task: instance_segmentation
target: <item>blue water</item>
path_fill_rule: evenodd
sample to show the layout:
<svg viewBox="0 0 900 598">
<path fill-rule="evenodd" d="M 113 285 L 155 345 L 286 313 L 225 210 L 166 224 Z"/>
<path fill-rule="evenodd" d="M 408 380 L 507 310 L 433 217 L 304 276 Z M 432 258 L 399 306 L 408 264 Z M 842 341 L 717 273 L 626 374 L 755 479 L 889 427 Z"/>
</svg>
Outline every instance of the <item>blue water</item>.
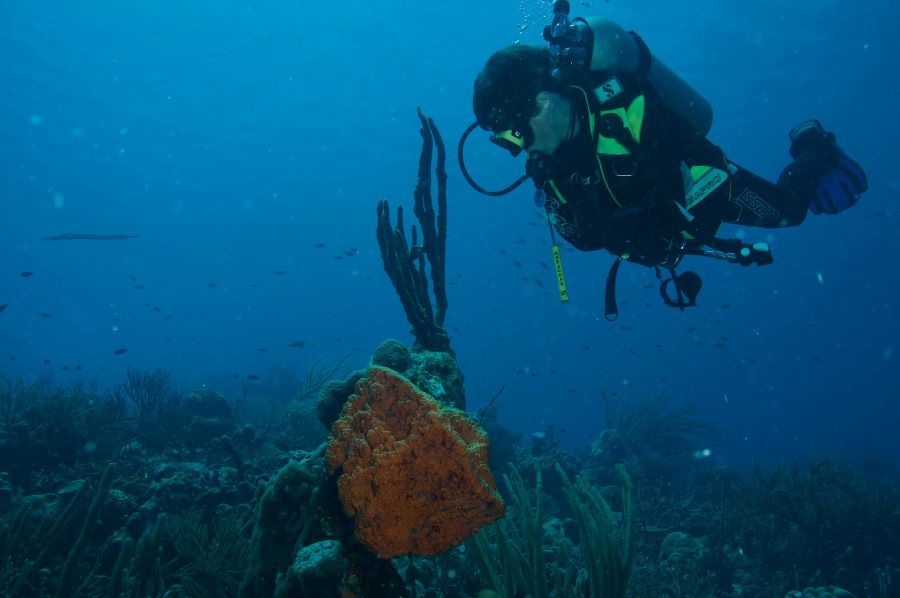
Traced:
<svg viewBox="0 0 900 598">
<path fill-rule="evenodd" d="M 205 384 L 235 396 L 243 377 L 286 366 L 302 373 L 315 359 L 348 357 L 348 365 L 361 368 L 382 338 L 413 339 L 383 268 L 375 239 L 375 204 L 381 197 L 410 208 L 420 141 L 415 108 L 420 104 L 442 129 L 452 158 L 459 134 L 471 121 L 471 82 L 491 52 L 511 42 L 538 43 L 550 3 L 517 1 L 322 3 L 263 0 L 123 1 L 114 2 L 5 0 L 0 6 L 0 304 L 0 367 L 14 375 L 95 380 L 102 386 L 122 381 L 126 367 L 173 369 L 183 389 Z M 636 395 L 659 392 L 698 403 L 733 435 L 713 456 L 731 463 L 831 454 L 897 464 L 900 421 L 898 230 L 897 73 L 899 5 L 891 0 L 762 2 L 613 0 L 576 3 L 575 12 L 608 16 L 640 32 L 655 54 L 702 92 L 716 109 L 712 138 L 736 161 L 771 180 L 788 161 L 786 132 L 796 123 L 817 116 L 868 170 L 871 189 L 858 207 L 836 217 L 811 217 L 797 229 L 729 231 L 773 244 L 777 264 L 760 269 L 688 260 L 706 281 L 699 306 L 681 314 L 660 304 L 651 270 L 625 265 L 618 281 L 621 317 L 614 325 L 602 319 L 602 290 L 610 255 L 563 253 L 572 301 L 561 306 L 550 269 L 547 226 L 536 212 L 527 186 L 499 200 L 479 196 L 464 183 L 454 160 L 449 162 L 448 327 L 465 374 L 470 409 L 478 409 L 503 386 L 502 422 L 526 433 L 552 425 L 568 447 L 580 450 L 602 427 L 602 392 Z M 524 166 L 476 138 L 467 149 L 473 172 L 493 187 L 513 180 Z M 129 241 L 41 241 L 42 236 L 70 232 L 140 234 Z"/>
</svg>

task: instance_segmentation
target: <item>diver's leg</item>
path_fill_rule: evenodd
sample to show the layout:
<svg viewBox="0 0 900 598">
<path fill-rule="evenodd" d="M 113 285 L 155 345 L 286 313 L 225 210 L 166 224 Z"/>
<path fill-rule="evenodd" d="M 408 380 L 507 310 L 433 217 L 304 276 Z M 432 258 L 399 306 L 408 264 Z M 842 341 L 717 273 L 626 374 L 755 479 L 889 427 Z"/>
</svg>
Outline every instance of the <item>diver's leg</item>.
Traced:
<svg viewBox="0 0 900 598">
<path fill-rule="evenodd" d="M 730 163 L 731 176 L 730 195 L 722 205 L 722 220 L 725 222 L 749 226 L 772 228 L 795 226 L 800 224 L 805 219 L 809 201 L 787 186 L 772 183 L 737 165 Z"/>
</svg>

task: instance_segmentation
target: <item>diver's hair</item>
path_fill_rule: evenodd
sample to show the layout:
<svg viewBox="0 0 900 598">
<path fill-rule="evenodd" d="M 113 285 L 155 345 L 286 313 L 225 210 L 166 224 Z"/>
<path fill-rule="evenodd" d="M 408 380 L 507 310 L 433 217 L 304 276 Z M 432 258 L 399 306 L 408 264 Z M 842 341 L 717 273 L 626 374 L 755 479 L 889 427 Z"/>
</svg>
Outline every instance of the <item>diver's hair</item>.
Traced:
<svg viewBox="0 0 900 598">
<path fill-rule="evenodd" d="M 543 47 L 527 45 L 511 45 L 494 53 L 476 78 L 474 86 L 473 107 L 476 118 L 482 128 L 498 130 L 507 127 L 511 122 L 530 119 L 536 112 L 536 97 L 539 91 L 554 91 L 558 89 L 558 84 L 552 74 L 552 65 L 549 51 Z"/>
</svg>

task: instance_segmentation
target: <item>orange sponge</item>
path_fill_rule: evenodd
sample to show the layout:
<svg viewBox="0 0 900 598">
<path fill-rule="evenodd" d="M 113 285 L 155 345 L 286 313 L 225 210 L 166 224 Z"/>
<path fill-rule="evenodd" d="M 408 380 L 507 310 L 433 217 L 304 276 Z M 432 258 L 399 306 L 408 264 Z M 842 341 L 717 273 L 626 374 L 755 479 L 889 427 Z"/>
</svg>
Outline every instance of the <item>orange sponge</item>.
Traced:
<svg viewBox="0 0 900 598">
<path fill-rule="evenodd" d="M 484 431 L 462 411 L 444 406 L 420 390 L 405 378 L 386 368 L 371 367 L 357 383 L 354 394 L 345 403 L 341 416 L 332 427 L 326 455 L 329 474 L 340 470 L 337 484 L 343 509 L 356 523 L 355 536 L 383 559 L 407 554 L 434 555 L 460 544 L 464 539 L 503 515 L 504 506 L 488 466 L 488 442 Z"/>
</svg>

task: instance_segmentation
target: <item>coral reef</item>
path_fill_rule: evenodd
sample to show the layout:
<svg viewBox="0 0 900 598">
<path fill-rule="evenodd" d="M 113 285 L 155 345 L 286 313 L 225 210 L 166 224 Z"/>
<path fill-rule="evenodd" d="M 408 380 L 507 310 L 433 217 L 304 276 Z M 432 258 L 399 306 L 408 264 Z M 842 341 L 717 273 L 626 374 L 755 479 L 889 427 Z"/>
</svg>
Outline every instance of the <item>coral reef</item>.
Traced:
<svg viewBox="0 0 900 598">
<path fill-rule="evenodd" d="M 467 543 L 427 558 L 381 559 L 353 535 L 358 522 L 345 514 L 338 481 L 348 463 L 327 475 L 325 443 L 310 452 L 280 449 L 284 427 L 255 429 L 230 399 L 205 390 L 190 399 L 170 386 L 136 378 L 165 381 L 152 371 L 131 373 L 133 382 L 176 408 L 177 419 L 168 420 L 169 408 L 144 412 L 151 420 L 140 419 L 136 402 L 83 385 L 58 386 L 45 379 L 28 382 L 0 377 L 0 445 L 6 460 L 0 463 L 0 595 L 105 597 L 192 596 L 367 598 L 386 596 L 457 598 L 528 595 L 563 598 L 620 593 L 627 576 L 629 598 L 727 598 L 766 597 L 889 596 L 900 557 L 900 485 L 828 459 L 768 468 L 757 466 L 750 476 L 704 459 L 683 470 L 676 459 L 672 473 L 644 467 L 637 475 L 631 500 L 622 494 L 623 480 L 604 461 L 565 452 L 550 429 L 531 436 L 527 447 L 516 446 L 519 435 L 496 426 L 498 400 L 483 415 L 503 453 L 515 466 L 503 480 L 508 514 Z M 465 416 L 429 396 L 429 410 L 414 408 L 425 393 L 404 381 L 402 387 L 419 393 L 408 402 L 386 401 L 376 425 L 368 407 L 349 420 L 359 441 L 343 447 L 356 456 L 373 454 L 369 442 L 384 442 L 409 412 L 425 421 L 456 424 Z M 372 360 L 395 368 L 370 368 L 324 386 L 336 418 L 344 404 L 352 411 L 362 395 L 376 396 L 368 375 L 374 370 L 397 389 L 398 367 L 414 376 L 429 371 L 424 351 L 408 351 L 398 343 L 385 343 Z M 448 447 L 484 462 L 484 439 L 452 426 L 405 443 L 418 454 L 440 461 Z M 360 476 L 355 491 L 415 474 L 399 441 L 378 454 L 392 465 L 379 477 Z M 383 523 L 391 533 L 404 529 L 410 516 L 407 492 L 393 493 L 374 505 L 398 518 Z M 200 444 L 187 437 L 194 416 L 232 422 L 233 431 Z M 425 470 L 467 497 L 437 513 L 424 509 L 424 515 L 445 518 L 467 506 L 472 492 L 443 470 Z M 441 499 L 418 477 L 407 486 L 413 500 Z M 623 455 L 647 464 L 646 454 L 630 443 Z M 421 520 L 417 537 L 432 534 L 429 522 Z M 556 462 L 571 482 L 562 481 Z"/>
<path fill-rule="evenodd" d="M 504 508 L 488 466 L 487 437 L 462 411 L 444 407 L 392 370 L 376 366 L 369 369 L 356 385 L 356 392 L 345 405 L 341 416 L 333 426 L 326 457 L 329 474 L 336 474 L 340 499 L 346 513 L 355 519 L 357 538 L 384 559 L 407 554 L 427 555 L 438 554 L 458 544 L 481 527 L 502 516 Z"/>
</svg>

